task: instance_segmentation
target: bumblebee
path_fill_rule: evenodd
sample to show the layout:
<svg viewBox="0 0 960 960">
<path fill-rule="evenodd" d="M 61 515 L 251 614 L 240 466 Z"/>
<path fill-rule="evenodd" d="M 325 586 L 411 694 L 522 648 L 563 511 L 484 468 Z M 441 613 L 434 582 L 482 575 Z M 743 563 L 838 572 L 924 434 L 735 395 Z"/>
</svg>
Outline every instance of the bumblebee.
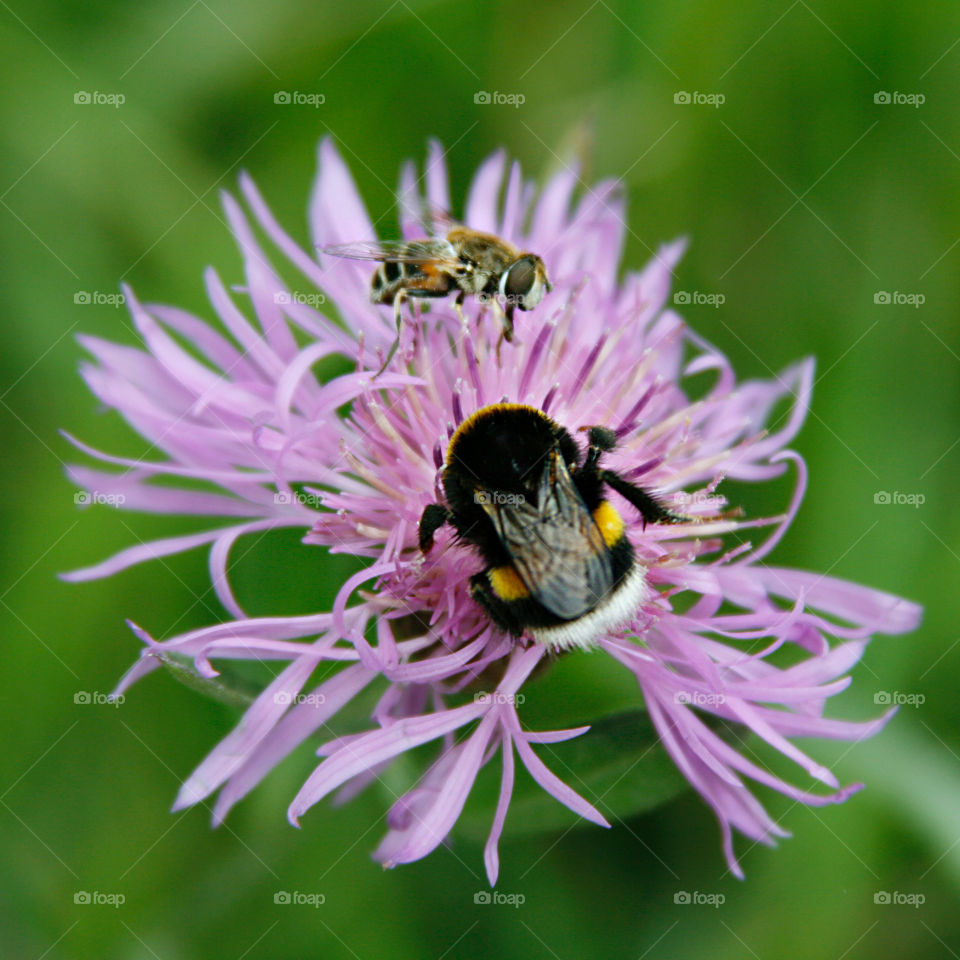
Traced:
<svg viewBox="0 0 960 960">
<path fill-rule="evenodd" d="M 408 298 L 442 298 L 457 290 L 456 309 L 460 312 L 467 293 L 475 295 L 483 302 L 492 302 L 500 317 L 503 340 L 511 341 L 513 337 L 513 314 L 515 309 L 532 310 L 552 288 L 543 260 L 538 255 L 520 250 L 496 235 L 477 231 L 452 222 L 444 215 L 434 214 L 451 225 L 446 235 L 419 240 L 363 242 L 328 246 L 322 249 L 325 254 L 352 259 L 381 261 L 371 279 L 370 299 L 373 303 L 393 305 L 397 330 L 397 337 L 384 364 L 384 368 L 395 353 L 400 336 L 402 303 Z"/>
<path fill-rule="evenodd" d="M 671 512 L 648 492 L 599 465 L 602 455 L 616 446 L 616 433 L 604 427 L 589 427 L 589 444 L 585 457 L 570 433 L 540 410 L 524 404 L 500 403 L 481 408 L 461 424 L 449 442 L 442 479 L 446 503 L 429 504 L 419 523 L 419 547 L 424 554 L 432 548 L 436 531 L 449 522 L 460 539 L 474 545 L 487 566 L 470 580 L 470 594 L 500 628 L 517 638 L 527 632 L 538 642 L 554 650 L 581 647 L 630 620 L 647 591 L 644 568 L 637 564 L 621 515 L 604 494 L 609 486 L 640 511 L 645 523 L 672 523 L 687 520 Z"/>
</svg>

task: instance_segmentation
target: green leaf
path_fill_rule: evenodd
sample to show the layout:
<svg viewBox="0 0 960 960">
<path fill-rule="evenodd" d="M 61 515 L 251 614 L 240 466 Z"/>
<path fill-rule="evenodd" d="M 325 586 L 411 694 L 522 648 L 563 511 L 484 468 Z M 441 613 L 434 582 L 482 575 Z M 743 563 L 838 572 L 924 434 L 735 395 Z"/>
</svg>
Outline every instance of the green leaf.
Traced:
<svg viewBox="0 0 960 960">
<path fill-rule="evenodd" d="M 663 748 L 647 712 L 638 710 L 608 716 L 591 725 L 590 730 L 576 739 L 549 745 L 533 745 L 537 754 L 556 775 L 599 809 L 611 823 L 651 809 L 673 798 L 687 788 L 687 782 Z M 504 829 L 504 837 L 521 837 L 578 826 L 591 825 L 551 797 L 526 772 L 518 757 L 514 792 Z M 466 836 L 485 838 L 489 830 L 500 782 L 500 763 L 495 759 L 474 791 L 478 802 L 469 804 L 459 824 Z"/>
<path fill-rule="evenodd" d="M 246 709 L 261 691 L 246 679 L 223 672 L 218 677 L 208 678 L 200 675 L 195 669 L 192 658 L 164 652 L 155 655 L 177 680 L 194 691 L 239 709 Z"/>
<path fill-rule="evenodd" d="M 859 745 L 849 764 L 870 787 L 865 793 L 866 801 L 881 805 L 891 820 L 901 822 L 900 829 L 910 832 L 926 844 L 932 862 L 936 864 L 945 881 L 952 881 L 954 889 L 960 890 L 960 857 L 956 837 L 956 818 L 957 798 L 960 794 L 960 776 L 953 753 L 930 729 L 924 734 L 904 724 L 885 730 L 883 737 Z"/>
</svg>

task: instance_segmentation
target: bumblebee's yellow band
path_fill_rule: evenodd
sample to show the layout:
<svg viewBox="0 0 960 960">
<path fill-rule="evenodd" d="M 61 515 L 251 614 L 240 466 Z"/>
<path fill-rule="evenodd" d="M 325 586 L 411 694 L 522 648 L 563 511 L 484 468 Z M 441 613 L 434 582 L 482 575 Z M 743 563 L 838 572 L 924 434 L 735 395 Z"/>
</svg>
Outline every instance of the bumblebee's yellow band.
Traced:
<svg viewBox="0 0 960 960">
<path fill-rule="evenodd" d="M 607 546 L 612 548 L 624 536 L 624 521 L 614 507 L 607 501 L 603 501 L 593 512 L 593 518 L 602 535 Z"/>
<path fill-rule="evenodd" d="M 523 599 L 529 596 L 529 592 L 526 586 L 514 568 L 509 566 L 491 568 L 488 573 L 488 578 L 494 593 L 500 600 L 508 602 Z"/>
</svg>

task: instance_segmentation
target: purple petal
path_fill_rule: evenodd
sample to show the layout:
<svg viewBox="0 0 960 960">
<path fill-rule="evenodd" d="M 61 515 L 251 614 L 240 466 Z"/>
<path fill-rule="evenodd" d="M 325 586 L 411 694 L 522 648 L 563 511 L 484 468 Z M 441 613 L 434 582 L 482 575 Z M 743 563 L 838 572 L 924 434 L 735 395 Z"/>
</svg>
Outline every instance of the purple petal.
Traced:
<svg viewBox="0 0 960 960">
<path fill-rule="evenodd" d="M 425 168 L 426 192 L 428 204 L 432 210 L 448 212 L 451 210 L 445 153 L 440 142 L 432 138 L 428 145 L 428 154 Z"/>
<path fill-rule="evenodd" d="M 288 708 L 292 698 L 299 692 L 319 662 L 319 657 L 301 656 L 280 673 L 257 698 L 231 733 L 227 735 L 186 780 L 179 791 L 173 807 L 175 811 L 191 806 L 207 797 L 246 763 L 255 749 L 276 725 Z"/>
<path fill-rule="evenodd" d="M 539 785 L 561 803 L 582 817 L 601 826 L 610 827 L 609 823 L 597 809 L 552 773 L 534 753 L 518 725 L 513 732 L 513 739 L 524 766 Z"/>
<path fill-rule="evenodd" d="M 447 773 L 442 787 L 431 804 L 417 818 L 402 847 L 394 852 L 387 865 L 415 861 L 427 855 L 440 844 L 449 833 L 461 812 L 478 773 L 488 744 L 497 726 L 496 712 L 484 717 L 477 729 L 465 742 L 456 748 L 458 755 L 456 761 Z"/>
<path fill-rule="evenodd" d="M 93 566 L 61 574 L 61 579 L 70 582 L 77 582 L 96 579 L 113 575 L 131 566 L 150 560 L 186 551 L 215 540 L 226 531 L 241 530 L 247 525 L 240 527 L 222 528 L 201 533 L 158 540 L 124 549 L 107 560 Z"/>
<path fill-rule="evenodd" d="M 71 465 L 67 467 L 67 475 L 79 486 L 121 509 L 153 513 L 200 515 L 213 517 L 224 516 L 262 517 L 265 509 L 258 504 L 218 494 L 185 490 L 144 483 L 141 477 L 129 474 L 113 474 Z"/>
<path fill-rule="evenodd" d="M 288 818 L 296 826 L 300 816 L 329 792 L 366 769 L 422 744 L 429 742 L 470 722 L 483 714 L 488 708 L 483 704 L 472 703 L 453 709 L 423 716 L 403 719 L 388 728 L 365 734 L 352 744 L 341 748 L 321 763 L 306 781 L 289 807 Z"/>
<path fill-rule="evenodd" d="M 264 737 L 232 775 L 219 794 L 213 810 L 214 825 L 222 822 L 231 808 L 262 780 L 273 767 L 314 733 L 374 679 L 376 674 L 358 663 L 347 667 L 314 689 L 313 696 L 295 704 L 289 711 Z"/>
<path fill-rule="evenodd" d="M 751 570 L 751 576 L 770 593 L 789 598 L 795 597 L 802 589 L 808 605 L 849 622 L 868 626 L 873 631 L 889 634 L 910 632 L 919 625 L 922 615 L 922 607 L 889 593 L 812 572 L 779 567 L 759 567 Z"/>
<path fill-rule="evenodd" d="M 464 221 L 466 225 L 475 230 L 494 233 L 498 230 L 498 221 L 499 195 L 503 178 L 506 159 L 503 151 L 497 151 L 483 162 L 473 180 L 465 207 Z"/>
<path fill-rule="evenodd" d="M 513 791 L 515 768 L 512 740 L 505 732 L 501 749 L 503 767 L 500 792 L 490 832 L 484 850 L 484 862 L 490 886 L 495 887 L 499 871 L 499 860 L 498 847 Z"/>
</svg>

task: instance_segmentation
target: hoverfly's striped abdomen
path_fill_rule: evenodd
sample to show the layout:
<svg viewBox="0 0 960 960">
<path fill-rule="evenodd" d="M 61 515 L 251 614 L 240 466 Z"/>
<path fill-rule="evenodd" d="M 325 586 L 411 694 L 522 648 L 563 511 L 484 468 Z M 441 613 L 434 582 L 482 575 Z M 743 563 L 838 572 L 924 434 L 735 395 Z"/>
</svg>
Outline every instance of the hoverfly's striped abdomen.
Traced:
<svg viewBox="0 0 960 960">
<path fill-rule="evenodd" d="M 381 264 L 374 273 L 371 283 L 371 302 L 381 304 L 391 305 L 402 290 L 410 297 L 445 297 L 457 286 L 455 280 L 449 272 L 438 269 L 429 261 L 418 262 L 387 260 Z"/>
</svg>

